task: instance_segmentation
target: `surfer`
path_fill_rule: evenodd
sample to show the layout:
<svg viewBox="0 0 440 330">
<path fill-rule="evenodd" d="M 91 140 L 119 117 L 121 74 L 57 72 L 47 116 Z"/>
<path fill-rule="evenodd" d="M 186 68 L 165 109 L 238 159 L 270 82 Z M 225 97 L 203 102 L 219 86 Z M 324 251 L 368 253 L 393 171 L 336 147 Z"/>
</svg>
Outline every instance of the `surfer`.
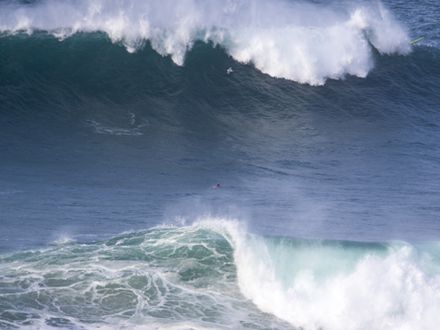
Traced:
<svg viewBox="0 0 440 330">
<path fill-rule="evenodd" d="M 423 40 L 424 39 L 423 35 L 422 37 L 417 38 L 411 41 L 410 40 L 410 45 L 414 45 L 419 42 Z"/>
</svg>

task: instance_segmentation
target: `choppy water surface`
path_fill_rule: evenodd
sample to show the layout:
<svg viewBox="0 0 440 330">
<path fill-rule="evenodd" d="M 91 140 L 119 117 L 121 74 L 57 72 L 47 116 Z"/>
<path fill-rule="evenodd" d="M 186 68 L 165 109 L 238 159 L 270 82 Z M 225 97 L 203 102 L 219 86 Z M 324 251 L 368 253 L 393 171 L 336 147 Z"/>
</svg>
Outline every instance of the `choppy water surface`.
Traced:
<svg viewBox="0 0 440 330">
<path fill-rule="evenodd" d="M 440 212 L 440 64 L 439 5 L 436 1 L 332 2 L 254 1 L 94 1 L 1 1 L 0 6 L 0 328 L 107 328 L 310 329 L 436 329 L 436 312 L 440 306 L 439 258 Z"/>
</svg>

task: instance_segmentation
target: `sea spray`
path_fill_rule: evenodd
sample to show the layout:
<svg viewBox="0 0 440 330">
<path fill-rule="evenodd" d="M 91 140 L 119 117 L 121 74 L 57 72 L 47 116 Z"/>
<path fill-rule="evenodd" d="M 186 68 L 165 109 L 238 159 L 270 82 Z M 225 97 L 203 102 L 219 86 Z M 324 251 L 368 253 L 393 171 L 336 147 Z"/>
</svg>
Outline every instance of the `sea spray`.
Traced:
<svg viewBox="0 0 440 330">
<path fill-rule="evenodd" d="M 405 243 L 363 243 L 332 241 L 307 241 L 276 237 L 263 237 L 250 233 L 242 223 L 229 219 L 204 217 L 190 225 L 182 227 L 164 226 L 141 232 L 125 233 L 104 242 L 89 244 L 74 243 L 52 247 L 44 250 L 27 251 L 0 256 L 0 307 L 0 324 L 4 326 L 48 325 L 92 328 L 115 324 L 121 327 L 141 328 L 146 325 L 156 324 L 160 328 L 181 328 L 189 324 L 202 328 L 219 328 L 223 327 L 261 329 L 267 327 L 286 329 L 301 327 L 308 329 L 370 329 L 435 329 L 440 302 L 440 277 L 434 256 L 438 251 L 433 244 L 430 249 L 422 250 Z"/>
<path fill-rule="evenodd" d="M 220 45 L 236 60 L 243 63 L 252 63 L 259 70 L 274 77 L 284 78 L 313 85 L 323 85 L 328 78 L 339 79 L 347 75 L 365 77 L 373 66 L 373 47 L 382 54 L 406 54 L 410 51 L 409 38 L 405 30 L 381 3 L 339 7 L 326 6 L 321 4 L 293 3 L 282 0 L 268 2 L 256 0 L 205 1 L 187 0 L 177 2 L 167 0 L 159 2 L 134 0 L 128 1 L 92 1 L 46 0 L 25 5 L 9 1 L 0 5 L 0 32 L 7 33 L 45 31 L 62 40 L 78 32 L 105 32 L 113 42 L 122 42 L 130 53 L 135 51 L 148 42 L 160 55 L 169 55 L 176 64 L 183 65 L 187 51 L 199 40 Z"/>
<path fill-rule="evenodd" d="M 414 329 L 435 329 L 438 310 L 440 309 L 440 273 L 428 274 L 417 261 L 427 257 L 426 252 L 417 251 L 415 247 L 405 243 L 393 243 L 388 245 L 334 242 L 326 244 L 305 242 L 299 244 L 280 239 L 274 243 L 272 239 L 259 237 L 248 233 L 243 226 L 235 222 L 218 219 L 199 223 L 202 227 L 225 229 L 234 251 L 234 258 L 237 269 L 237 279 L 241 292 L 250 299 L 262 310 L 287 321 L 294 326 L 309 329 Z M 293 262 L 297 269 L 290 267 Z"/>
</svg>

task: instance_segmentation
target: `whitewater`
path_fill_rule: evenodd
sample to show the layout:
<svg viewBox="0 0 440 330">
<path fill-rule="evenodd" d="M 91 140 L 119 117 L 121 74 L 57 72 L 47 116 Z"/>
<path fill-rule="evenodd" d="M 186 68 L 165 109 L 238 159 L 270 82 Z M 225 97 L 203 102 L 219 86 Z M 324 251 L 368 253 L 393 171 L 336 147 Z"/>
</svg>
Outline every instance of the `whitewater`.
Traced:
<svg viewBox="0 0 440 330">
<path fill-rule="evenodd" d="M 274 237 L 264 238 L 247 232 L 244 223 L 233 220 L 207 217 L 183 227 L 163 226 L 140 232 L 126 233 L 106 241 L 86 245 L 63 241 L 46 250 L 17 253 L 4 256 L 0 259 L 3 315 L 1 321 L 2 326 L 39 327 L 94 328 L 112 328 L 116 323 L 118 328 L 161 329 L 262 328 L 349 329 L 432 329 L 436 327 L 440 305 L 439 244 L 432 244 L 418 247 L 403 243 L 384 244 L 329 241 L 308 241 Z"/>
<path fill-rule="evenodd" d="M 440 66 L 439 2 L 435 0 L 333 1 L 243 0 L 181 1 L 99 0 L 0 0 L 0 329 L 238 329 L 355 330 L 372 329 L 438 329 L 440 305 Z"/>
<path fill-rule="evenodd" d="M 1 4 L 0 19 L 0 31 L 7 33 L 45 31 L 62 40 L 76 33 L 104 32 L 114 42 L 121 42 L 129 52 L 134 52 L 148 41 L 159 54 L 170 57 L 178 65 L 184 65 L 185 55 L 197 40 L 208 42 L 221 46 L 236 60 L 242 63 L 252 63 L 256 68 L 273 77 L 283 78 L 313 85 L 323 85 L 328 78 L 339 79 L 347 75 L 365 77 L 373 66 L 373 50 L 385 54 L 408 54 L 410 50 L 410 40 L 406 31 L 380 2 L 369 4 L 347 5 L 343 8 L 298 2 L 278 1 L 198 1 L 194 0 L 174 1 L 106 1 L 43 1 L 24 6 L 8 2 Z"/>
</svg>

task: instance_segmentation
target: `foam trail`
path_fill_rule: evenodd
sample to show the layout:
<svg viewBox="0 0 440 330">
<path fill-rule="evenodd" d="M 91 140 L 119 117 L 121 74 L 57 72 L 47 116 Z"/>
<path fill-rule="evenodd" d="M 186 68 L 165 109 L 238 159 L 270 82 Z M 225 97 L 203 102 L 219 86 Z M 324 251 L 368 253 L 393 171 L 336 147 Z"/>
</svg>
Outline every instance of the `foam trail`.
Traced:
<svg viewBox="0 0 440 330">
<path fill-rule="evenodd" d="M 425 260 L 430 257 L 417 254 L 413 246 L 403 244 L 391 246 L 382 253 L 366 250 L 357 256 L 337 247 L 330 253 L 328 247 L 314 249 L 306 248 L 302 261 L 294 260 L 298 254 L 297 247 L 280 244 L 272 245 L 262 238 L 247 234 L 245 229 L 236 223 L 218 221 L 201 224 L 216 230 L 223 230 L 233 246 L 239 286 L 243 294 L 250 299 L 262 310 L 287 321 L 295 326 L 312 329 L 436 329 L 440 304 L 440 276 L 423 270 L 417 260 Z M 353 264 L 342 267 L 336 263 L 327 265 L 328 275 L 318 276 L 317 268 L 329 260 L 336 261 L 352 258 Z M 289 266 L 293 263 L 300 268 L 293 271 Z M 316 259 L 316 264 L 310 264 L 311 259 Z"/>
<path fill-rule="evenodd" d="M 187 52 L 197 40 L 219 44 L 235 59 L 243 63 L 252 63 L 261 71 L 275 77 L 284 78 L 313 85 L 321 85 L 329 78 L 340 79 L 347 75 L 365 77 L 373 66 L 372 46 L 383 54 L 407 54 L 410 50 L 409 39 L 404 29 L 380 3 L 373 5 L 346 6 L 338 9 L 321 5 L 275 0 L 270 2 L 257 0 L 200 1 L 196 0 L 184 0 L 180 1 L 102 0 L 91 1 L 48 0 L 25 5 L 10 1 L 0 5 L 0 31 L 11 33 L 22 31 L 30 33 L 36 30 L 46 31 L 62 39 L 78 32 L 104 32 L 115 42 L 122 42 L 130 52 L 135 51 L 148 40 L 156 51 L 162 55 L 169 55 L 176 64 L 182 65 Z"/>
</svg>

